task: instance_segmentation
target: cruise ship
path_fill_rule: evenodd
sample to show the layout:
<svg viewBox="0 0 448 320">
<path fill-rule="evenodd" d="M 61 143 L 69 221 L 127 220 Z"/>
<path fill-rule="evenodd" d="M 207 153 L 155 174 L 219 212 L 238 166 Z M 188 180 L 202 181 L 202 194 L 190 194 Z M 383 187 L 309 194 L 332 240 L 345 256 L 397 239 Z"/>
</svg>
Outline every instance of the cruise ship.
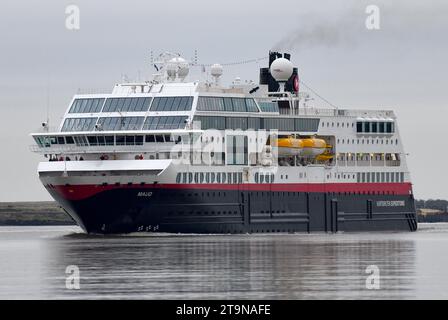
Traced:
<svg viewBox="0 0 448 320">
<path fill-rule="evenodd" d="M 323 108 L 310 106 L 311 96 L 302 90 L 298 72 L 288 53 L 270 52 L 265 66 L 259 70 L 259 83 L 236 79 L 227 86 L 221 85 L 223 66 L 219 64 L 208 65 L 207 78 L 201 81 L 188 80 L 190 68 L 196 67 L 177 54 L 162 53 L 154 63 L 155 72 L 148 81 L 117 83 L 110 94 L 76 94 L 71 101 L 58 128 L 52 129 L 46 121 L 38 132 L 31 134 L 35 142 L 31 149 L 43 156 L 38 168 L 39 179 L 50 194 L 86 233 L 107 234 L 142 232 L 229 234 L 238 233 L 404 231 L 416 231 L 417 222 L 411 181 L 396 116 L 392 110 L 356 110 L 333 107 Z"/>
</svg>

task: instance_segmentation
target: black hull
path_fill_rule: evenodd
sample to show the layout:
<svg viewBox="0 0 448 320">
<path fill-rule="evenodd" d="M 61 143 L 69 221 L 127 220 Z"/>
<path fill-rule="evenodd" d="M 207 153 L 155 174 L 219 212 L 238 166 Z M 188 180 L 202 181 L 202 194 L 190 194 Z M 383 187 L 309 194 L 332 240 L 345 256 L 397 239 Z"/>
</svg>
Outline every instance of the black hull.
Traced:
<svg viewBox="0 0 448 320">
<path fill-rule="evenodd" d="M 108 234 L 138 232 L 203 233 L 252 233 L 297 232 L 381 231 L 416 231 L 417 223 L 413 195 L 386 195 L 348 194 L 309 192 L 288 192 L 233 190 L 211 190 L 148 188 L 123 188 L 101 191 L 82 200 L 67 199 L 54 189 L 49 190 L 52 195 L 63 207 L 70 216 L 88 233 Z M 385 203 L 400 204 L 400 206 L 377 206 Z"/>
</svg>

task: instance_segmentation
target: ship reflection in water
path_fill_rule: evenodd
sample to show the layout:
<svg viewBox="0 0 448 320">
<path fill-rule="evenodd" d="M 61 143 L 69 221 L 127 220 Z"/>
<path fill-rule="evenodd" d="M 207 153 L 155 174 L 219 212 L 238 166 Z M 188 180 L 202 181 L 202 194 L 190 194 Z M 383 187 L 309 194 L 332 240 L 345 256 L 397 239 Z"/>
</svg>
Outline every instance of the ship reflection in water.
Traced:
<svg viewBox="0 0 448 320">
<path fill-rule="evenodd" d="M 165 235 L 109 237 L 84 235 L 75 233 L 78 229 L 71 227 L 0 228 L 0 268 L 0 298 L 54 298 L 59 299 L 86 298 L 209 299 L 305 299 L 328 298 L 333 299 L 448 298 L 448 280 L 445 274 L 448 264 L 448 259 L 445 254 L 448 241 L 448 224 L 421 224 L 417 233 L 326 234 L 302 235 L 298 234 L 193 236 L 189 235 Z M 80 290 L 66 290 L 66 268 L 70 264 L 80 268 Z M 366 268 L 371 265 L 378 266 L 380 273 L 380 290 L 366 289 Z"/>
</svg>

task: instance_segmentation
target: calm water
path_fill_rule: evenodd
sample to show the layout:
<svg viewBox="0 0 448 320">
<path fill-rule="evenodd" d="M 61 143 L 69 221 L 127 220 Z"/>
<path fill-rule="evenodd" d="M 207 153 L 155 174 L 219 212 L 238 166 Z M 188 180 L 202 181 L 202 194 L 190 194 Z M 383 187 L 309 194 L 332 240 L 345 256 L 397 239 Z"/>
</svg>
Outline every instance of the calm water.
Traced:
<svg viewBox="0 0 448 320">
<path fill-rule="evenodd" d="M 0 299 L 106 299 L 110 298 L 179 299 L 310 299 L 319 298 L 342 299 L 355 299 L 396 298 L 400 299 L 423 298 L 448 299 L 448 224 L 421 224 L 417 233 L 323 234 L 304 235 L 294 234 L 222 236 L 156 235 L 117 236 L 113 237 L 85 236 L 78 227 L 0 227 Z M 80 290 L 68 290 L 65 286 L 65 270 L 68 265 L 78 265 L 81 275 Z M 380 290 L 366 290 L 366 268 L 370 265 L 377 265 L 380 271 Z"/>
</svg>

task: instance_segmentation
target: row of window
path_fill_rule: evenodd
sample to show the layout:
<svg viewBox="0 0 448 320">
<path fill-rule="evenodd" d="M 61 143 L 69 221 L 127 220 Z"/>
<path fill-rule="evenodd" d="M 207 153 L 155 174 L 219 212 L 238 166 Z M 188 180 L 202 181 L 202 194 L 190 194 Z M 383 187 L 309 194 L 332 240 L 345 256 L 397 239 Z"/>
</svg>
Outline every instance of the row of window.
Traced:
<svg viewBox="0 0 448 320">
<path fill-rule="evenodd" d="M 393 133 L 394 131 L 394 124 L 392 121 L 388 122 L 372 121 L 358 121 L 356 127 L 357 134 L 358 133 Z"/>
<path fill-rule="evenodd" d="M 105 117 L 99 119 L 97 127 L 98 130 L 107 131 L 130 130 L 139 130 L 142 128 L 143 122 L 145 118 L 143 117 Z"/>
<path fill-rule="evenodd" d="M 213 129 L 221 130 L 230 129 L 238 129 L 245 130 L 249 129 L 260 130 L 268 130 L 291 131 L 316 132 L 319 124 L 319 119 L 297 118 L 270 118 L 224 117 L 202 116 L 197 116 L 194 121 L 200 121 L 202 130 Z M 151 116 L 146 118 L 144 117 L 103 117 L 99 119 L 97 130 L 141 130 L 143 125 L 143 130 L 172 129 L 180 129 L 185 128 L 187 116 L 167 116 L 157 117 Z M 98 118 L 94 118 L 67 118 L 63 124 L 62 131 L 93 131 Z"/>
<path fill-rule="evenodd" d="M 188 116 L 172 116 L 158 117 L 154 117 L 150 116 L 152 117 L 147 117 L 143 127 L 143 130 L 151 130 L 174 129 L 181 129 L 185 128 Z"/>
<path fill-rule="evenodd" d="M 87 136 L 87 140 L 88 140 L 90 146 L 103 146 L 108 145 L 106 146 L 115 145 L 119 146 L 128 145 L 143 145 L 143 136 L 135 136 L 131 135 L 123 136 L 118 136 L 118 134 L 115 138 L 115 144 L 114 141 L 114 136 Z"/>
<path fill-rule="evenodd" d="M 356 139 L 356 144 L 386 144 L 386 145 L 390 143 L 391 145 L 394 144 L 398 145 L 398 139 L 376 139 L 372 138 L 371 140 L 369 139 Z M 355 139 L 337 139 L 337 143 L 340 144 L 340 143 L 345 144 L 355 144 Z"/>
<path fill-rule="evenodd" d="M 176 177 L 176 183 L 194 183 L 198 184 L 209 183 L 225 183 L 232 184 L 242 183 L 243 177 L 242 172 L 236 172 L 230 173 L 220 172 L 214 173 L 216 172 L 194 172 L 196 173 L 188 172 L 184 172 L 182 173 L 178 173 Z"/>
<path fill-rule="evenodd" d="M 185 96 L 186 97 L 158 97 L 154 98 L 154 102 L 151 106 L 151 111 L 187 111 L 191 110 L 193 101 L 193 97 L 189 97 Z"/>
<path fill-rule="evenodd" d="M 374 161 L 391 161 L 400 160 L 400 154 L 398 153 L 338 153 L 337 156 L 337 160 L 340 161 Z"/>
<path fill-rule="evenodd" d="M 274 102 L 258 102 L 258 104 L 262 112 L 273 112 L 278 113 L 279 111 L 278 103 Z"/>
<path fill-rule="evenodd" d="M 72 113 L 96 113 L 101 112 L 104 102 L 105 98 L 96 98 L 92 99 L 76 99 L 72 104 L 71 108 L 69 112 Z"/>
<path fill-rule="evenodd" d="M 328 174 L 327 175 L 327 179 L 346 179 L 348 180 L 352 178 L 352 176 L 351 174 L 339 173 L 330 173 Z M 353 173 L 353 179 L 355 179 L 355 175 Z"/>
<path fill-rule="evenodd" d="M 69 131 L 93 131 L 93 130 L 98 119 L 99 118 L 67 118 L 64 123 L 62 129 L 60 130 L 65 132 Z"/>
<path fill-rule="evenodd" d="M 108 135 L 100 136 L 102 135 L 82 136 L 69 136 L 47 137 L 41 136 L 35 137 L 36 143 L 41 147 L 50 147 L 53 145 L 66 145 L 75 144 L 78 146 L 103 146 L 126 145 L 143 145 L 143 142 L 150 143 L 156 143 L 175 142 L 175 138 L 170 134 L 165 134 L 163 135 Z M 180 137 L 176 137 L 176 142 L 180 142 Z"/>
<path fill-rule="evenodd" d="M 149 117 L 137 117 L 110 117 L 94 118 L 67 118 L 65 121 L 61 130 L 62 132 L 77 131 L 91 131 L 95 130 L 108 131 L 133 130 L 151 130 L 174 129 L 181 129 L 185 128 L 187 120 L 187 116 L 151 116 Z"/>
<path fill-rule="evenodd" d="M 111 112 L 147 112 L 151 107 L 151 111 L 188 111 L 192 109 L 193 97 L 189 96 L 184 96 L 180 97 L 155 97 L 157 98 L 145 97 L 119 98 L 97 98 L 75 99 L 68 113 L 88 113 Z"/>
<path fill-rule="evenodd" d="M 109 98 L 107 99 L 102 112 L 132 112 L 130 111 L 139 112 L 144 112 L 148 111 L 152 98 L 150 97 L 141 97 L 137 98 Z"/>
<path fill-rule="evenodd" d="M 197 107 L 197 111 L 216 111 L 239 112 L 259 112 L 258 108 L 253 98 L 241 98 L 219 97 L 199 97 Z"/>
<path fill-rule="evenodd" d="M 338 127 L 339 129 L 340 125 L 343 129 L 346 126 L 348 128 L 350 127 L 350 123 L 348 121 L 347 123 L 343 122 L 336 122 L 336 127 Z M 335 122 L 322 122 L 322 127 L 335 127 Z M 351 125 L 351 127 L 354 127 L 354 121 Z"/>
<path fill-rule="evenodd" d="M 404 173 L 402 172 L 365 172 L 361 173 L 357 173 L 357 182 L 366 183 L 400 183 L 404 182 Z"/>
<path fill-rule="evenodd" d="M 274 183 L 274 174 L 264 174 L 256 172 L 254 176 L 255 183 Z"/>
<path fill-rule="evenodd" d="M 249 129 L 260 130 L 299 131 L 304 132 L 317 132 L 319 124 L 319 119 L 307 118 L 266 118 L 244 117 L 234 117 L 212 116 L 196 116 L 193 120 L 201 122 L 201 129 L 205 130 L 210 129 L 224 130 L 227 129 L 238 129 L 245 130 Z"/>
<path fill-rule="evenodd" d="M 395 130 L 394 122 L 390 121 L 385 122 L 377 121 L 358 121 L 356 124 L 356 129 L 357 133 L 393 133 Z M 336 122 L 336 127 L 340 127 L 344 128 L 345 127 L 349 128 L 351 123 L 340 122 Z M 335 122 L 322 122 L 322 127 L 335 127 Z M 354 123 L 352 123 L 350 127 L 354 127 Z"/>
<path fill-rule="evenodd" d="M 242 172 L 227 173 L 221 172 L 222 173 L 209 172 L 205 173 L 203 172 L 189 173 L 185 172 L 183 173 L 178 173 L 176 179 L 176 183 L 196 183 L 200 184 L 205 183 L 242 183 Z M 404 172 L 368 172 L 366 173 L 357 173 L 357 182 L 362 183 L 400 183 L 404 182 Z M 257 172 L 254 176 L 255 183 L 274 183 L 274 174 L 263 174 Z M 346 176 L 350 179 L 350 174 Z M 343 178 L 346 178 L 345 174 Z"/>
</svg>

